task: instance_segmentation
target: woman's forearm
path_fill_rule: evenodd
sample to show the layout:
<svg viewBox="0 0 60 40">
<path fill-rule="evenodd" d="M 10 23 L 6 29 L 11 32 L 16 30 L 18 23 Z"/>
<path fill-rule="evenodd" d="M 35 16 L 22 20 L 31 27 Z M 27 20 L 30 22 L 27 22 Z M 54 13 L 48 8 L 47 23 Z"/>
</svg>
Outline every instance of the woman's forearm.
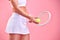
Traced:
<svg viewBox="0 0 60 40">
<path fill-rule="evenodd" d="M 31 18 L 31 17 L 26 10 L 27 9 L 22 8 L 24 9 L 20 8 L 16 8 L 16 12 L 21 15 L 29 19 Z"/>
</svg>

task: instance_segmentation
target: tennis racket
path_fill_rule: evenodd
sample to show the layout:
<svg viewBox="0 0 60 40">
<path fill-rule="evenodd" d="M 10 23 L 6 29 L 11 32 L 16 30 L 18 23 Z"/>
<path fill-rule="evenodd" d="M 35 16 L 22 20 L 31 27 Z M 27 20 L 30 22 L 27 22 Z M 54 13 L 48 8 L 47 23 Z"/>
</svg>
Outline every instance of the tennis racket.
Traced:
<svg viewBox="0 0 60 40">
<path fill-rule="evenodd" d="M 40 23 L 36 25 L 41 26 L 48 24 L 51 19 L 51 13 L 48 11 L 42 11 L 42 13 L 41 11 L 37 17 L 39 17 L 35 20 L 38 22 Z"/>
</svg>

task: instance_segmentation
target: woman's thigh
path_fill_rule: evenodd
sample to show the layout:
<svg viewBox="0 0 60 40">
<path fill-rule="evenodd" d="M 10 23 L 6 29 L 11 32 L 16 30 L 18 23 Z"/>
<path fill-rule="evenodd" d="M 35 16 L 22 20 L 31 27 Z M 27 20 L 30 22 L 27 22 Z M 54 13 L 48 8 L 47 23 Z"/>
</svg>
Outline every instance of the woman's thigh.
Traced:
<svg viewBox="0 0 60 40">
<path fill-rule="evenodd" d="M 23 35 L 22 33 L 21 38 L 21 40 L 30 40 L 30 34 L 27 34 Z"/>
<path fill-rule="evenodd" d="M 30 34 L 9 34 L 9 40 L 30 40 Z"/>
<path fill-rule="evenodd" d="M 9 34 L 9 40 L 21 40 L 21 34 Z"/>
</svg>

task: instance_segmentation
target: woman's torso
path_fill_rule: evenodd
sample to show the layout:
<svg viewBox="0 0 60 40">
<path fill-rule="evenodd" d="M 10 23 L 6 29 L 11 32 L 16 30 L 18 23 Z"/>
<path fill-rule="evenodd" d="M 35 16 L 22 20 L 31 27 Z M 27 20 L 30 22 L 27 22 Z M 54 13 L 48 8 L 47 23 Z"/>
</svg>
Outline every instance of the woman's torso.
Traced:
<svg viewBox="0 0 60 40">
<path fill-rule="evenodd" d="M 19 7 L 21 9 L 26 12 L 26 0 L 15 0 L 15 2 Z M 18 12 L 16 10 L 12 5 L 10 1 L 9 2 L 13 12 Z"/>
</svg>

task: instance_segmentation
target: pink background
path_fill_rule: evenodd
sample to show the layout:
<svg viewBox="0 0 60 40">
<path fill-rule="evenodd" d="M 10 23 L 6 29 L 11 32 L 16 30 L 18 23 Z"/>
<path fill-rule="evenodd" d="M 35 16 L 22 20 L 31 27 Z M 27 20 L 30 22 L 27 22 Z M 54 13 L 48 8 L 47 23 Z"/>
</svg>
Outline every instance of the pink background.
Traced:
<svg viewBox="0 0 60 40">
<path fill-rule="evenodd" d="M 30 36 L 31 40 L 59 40 L 59 19 L 60 15 L 59 17 L 60 13 L 59 15 L 60 11 L 59 13 L 60 7 L 59 9 L 60 5 L 59 2 L 60 0 L 28 0 L 27 3 L 27 8 L 30 14 L 37 16 L 39 14 L 36 14 L 41 12 L 39 11 L 48 10 L 51 12 L 52 16 L 51 20 L 47 25 L 43 26 L 40 27 L 32 23 L 33 24 L 29 23 L 28 25 L 31 33 L 30 32 L 31 36 L 30 34 L 31 38 Z M 0 40 L 8 40 L 8 35 L 9 34 L 5 33 L 5 29 L 8 19 L 11 15 L 12 11 L 11 12 L 11 8 L 8 2 L 8 0 L 0 0 Z M 33 26 L 32 27 L 32 25 L 33 25 Z"/>
</svg>

